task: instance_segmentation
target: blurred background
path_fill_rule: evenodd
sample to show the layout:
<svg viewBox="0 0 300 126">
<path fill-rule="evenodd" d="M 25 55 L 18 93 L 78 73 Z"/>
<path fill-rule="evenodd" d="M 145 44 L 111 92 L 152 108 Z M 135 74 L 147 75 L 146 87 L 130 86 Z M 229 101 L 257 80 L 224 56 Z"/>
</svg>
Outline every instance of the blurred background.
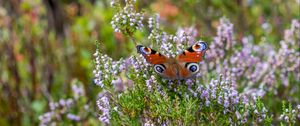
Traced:
<svg viewBox="0 0 300 126">
<path fill-rule="evenodd" d="M 129 38 L 119 33 L 115 33 L 112 28 L 110 22 L 115 10 L 111 8 L 109 0 L 0 0 L 0 92 L 0 125 L 39 125 L 39 116 L 51 109 L 49 102 L 59 101 L 61 99 L 72 97 L 72 83 L 81 83 L 85 92 L 83 103 L 78 105 L 88 105 L 88 111 L 84 118 L 80 119 L 80 123 L 85 124 L 98 124 L 97 115 L 95 112 L 95 100 L 100 89 L 93 82 L 93 54 L 96 48 L 95 43 L 96 41 L 100 42 L 102 51 L 116 60 L 121 58 L 125 58 L 136 52 L 134 46 Z M 243 36 L 252 35 L 256 43 L 260 43 L 262 36 L 278 48 L 279 42 L 282 38 L 284 30 L 289 27 L 292 19 L 300 19 L 299 8 L 300 4 L 299 0 L 270 0 L 266 1 L 256 0 L 233 0 L 229 1 L 213 0 L 137 0 L 136 9 L 145 11 L 145 17 L 158 13 L 160 15 L 161 27 L 169 33 L 176 33 L 178 28 L 186 28 L 193 27 L 198 30 L 197 37 L 212 40 L 212 37 L 216 35 L 216 28 L 221 17 L 226 16 L 234 25 L 235 36 L 237 41 L 241 40 Z M 148 41 L 145 36 L 149 36 L 149 29 L 145 29 L 139 32 L 134 36 L 140 41 Z M 73 113 L 79 113 L 85 109 L 75 108 Z M 75 122 L 69 121 L 64 124 L 71 124 Z"/>
</svg>

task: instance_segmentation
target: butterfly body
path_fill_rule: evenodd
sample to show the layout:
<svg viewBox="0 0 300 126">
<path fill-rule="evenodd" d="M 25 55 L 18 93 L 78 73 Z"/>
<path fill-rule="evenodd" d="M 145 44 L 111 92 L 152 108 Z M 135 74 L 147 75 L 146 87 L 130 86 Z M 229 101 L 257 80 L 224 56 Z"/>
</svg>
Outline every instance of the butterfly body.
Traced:
<svg viewBox="0 0 300 126">
<path fill-rule="evenodd" d="M 180 80 L 190 78 L 196 75 L 200 70 L 199 62 L 202 60 L 204 54 L 207 49 L 207 44 L 204 42 L 198 42 L 186 50 L 181 54 L 174 58 L 175 57 L 167 57 L 154 50 L 150 48 L 139 45 L 137 47 L 139 53 L 141 53 L 148 63 L 154 65 L 154 69 L 158 74 L 167 79 L 174 80 Z"/>
</svg>

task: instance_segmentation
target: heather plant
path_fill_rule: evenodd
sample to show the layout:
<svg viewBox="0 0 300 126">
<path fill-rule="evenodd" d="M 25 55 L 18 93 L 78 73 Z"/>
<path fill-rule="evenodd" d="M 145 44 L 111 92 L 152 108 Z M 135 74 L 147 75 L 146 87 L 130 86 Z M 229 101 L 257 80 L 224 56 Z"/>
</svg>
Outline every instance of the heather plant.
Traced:
<svg viewBox="0 0 300 126">
<path fill-rule="evenodd" d="M 196 0 L 183 1 L 173 0 L 74 0 L 0 0 L 0 118 L 0 126 L 13 125 L 148 125 L 298 125 L 300 121 L 299 104 L 300 89 L 299 54 L 300 39 L 299 26 L 299 0 L 279 1 L 266 1 L 248 0 L 244 1 Z M 209 47 L 206 52 L 204 60 L 199 63 L 200 71 L 194 78 L 183 80 L 172 80 L 164 79 L 156 73 L 152 66 L 137 52 L 136 45 L 150 47 L 168 57 L 172 57 L 181 54 L 183 50 L 200 41 L 205 41 Z M 94 46 L 95 41 L 100 42 Z"/>
<path fill-rule="evenodd" d="M 293 109 L 291 104 L 288 105 L 288 107 L 284 101 L 282 103 L 282 113 L 279 117 L 279 120 L 283 121 L 279 124 L 284 125 L 292 125 L 296 124 L 297 117 L 299 120 L 300 114 L 300 105 L 298 105 Z"/>
<path fill-rule="evenodd" d="M 86 93 L 84 91 L 82 83 L 78 82 L 78 80 L 73 80 L 71 83 L 72 90 L 72 94 L 70 97 L 66 98 L 62 98 L 56 101 L 51 99 L 51 100 L 48 105 L 50 109 L 49 111 L 39 116 L 40 126 L 55 125 L 61 125 L 67 123 L 81 123 L 85 120 L 90 120 L 87 118 L 93 114 L 90 108 L 90 106 L 92 106 L 86 97 Z M 62 123 L 62 120 L 66 120 L 64 121 Z"/>
<path fill-rule="evenodd" d="M 299 95 L 299 76 L 300 58 L 299 47 L 300 41 L 299 36 L 299 21 L 295 19 L 292 22 L 291 28 L 286 30 L 282 41 L 279 48 L 271 45 L 265 44 L 267 40 L 262 38 L 261 42 L 255 42 L 251 35 L 243 37 L 240 43 L 235 39 L 234 26 L 228 18 L 223 17 L 220 20 L 217 30 L 217 35 L 212 41 L 208 41 L 210 47 L 206 54 L 204 62 L 200 62 L 201 68 L 200 72 L 195 78 L 184 80 L 170 80 L 164 79 L 157 75 L 143 57 L 136 53 L 126 59 L 122 59 L 118 61 L 114 61 L 97 49 L 95 55 L 95 83 L 103 89 L 99 96 L 97 103 L 99 111 L 99 120 L 105 124 L 119 125 L 196 125 L 209 123 L 212 125 L 270 125 L 279 121 L 283 124 L 288 124 L 292 125 L 299 122 L 299 110 L 295 109 L 292 110 L 292 104 L 296 106 L 300 103 L 298 97 L 292 97 L 268 100 L 270 98 L 284 94 L 289 93 L 287 96 Z M 195 37 L 197 30 L 192 27 L 188 28 L 179 28 L 175 35 L 166 33 L 160 26 L 160 20 L 159 15 L 145 17 L 139 14 L 139 23 L 135 25 L 136 17 L 136 10 L 133 9 L 136 1 L 126 0 L 125 3 L 118 1 L 112 1 L 110 5 L 119 5 L 117 11 L 111 22 L 112 26 L 116 32 L 120 32 L 129 37 L 133 38 L 134 33 L 142 29 L 144 25 L 140 24 L 144 18 L 150 32 L 146 40 L 149 46 L 156 49 L 168 57 L 174 57 L 190 45 L 198 41 Z M 283 113 L 278 117 L 280 113 L 270 111 L 265 103 L 281 104 L 285 100 L 291 102 L 288 109 L 285 104 L 282 105 Z M 144 42 L 133 39 L 133 43 L 146 44 Z M 127 12 L 133 12 L 132 15 L 124 16 Z M 282 87 L 293 87 L 282 91 Z"/>
</svg>

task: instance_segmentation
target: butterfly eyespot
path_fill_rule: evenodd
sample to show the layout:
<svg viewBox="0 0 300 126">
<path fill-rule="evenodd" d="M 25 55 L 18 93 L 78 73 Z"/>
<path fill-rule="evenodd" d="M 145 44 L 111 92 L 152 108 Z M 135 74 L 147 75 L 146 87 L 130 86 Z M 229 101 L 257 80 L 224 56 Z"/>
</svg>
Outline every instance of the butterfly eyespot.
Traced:
<svg viewBox="0 0 300 126">
<path fill-rule="evenodd" d="M 193 46 L 193 50 L 198 51 L 203 51 L 207 49 L 207 44 L 205 42 L 201 41 L 202 42 L 199 42 Z"/>
<path fill-rule="evenodd" d="M 193 65 L 188 69 L 192 72 L 193 72 L 197 71 L 197 66 Z"/>
<path fill-rule="evenodd" d="M 155 65 L 154 68 L 155 72 L 159 73 L 163 73 L 165 71 L 165 67 L 163 65 L 159 64 Z"/>
<path fill-rule="evenodd" d="M 148 55 L 151 54 L 151 49 L 146 47 L 144 47 L 140 45 L 138 45 L 137 48 L 139 53 L 146 54 Z"/>
<path fill-rule="evenodd" d="M 139 51 L 143 54 L 151 54 L 151 49 L 146 47 L 139 47 Z"/>
<path fill-rule="evenodd" d="M 199 71 L 199 65 L 196 63 L 189 63 L 187 66 L 187 68 L 190 72 L 195 73 Z"/>
</svg>

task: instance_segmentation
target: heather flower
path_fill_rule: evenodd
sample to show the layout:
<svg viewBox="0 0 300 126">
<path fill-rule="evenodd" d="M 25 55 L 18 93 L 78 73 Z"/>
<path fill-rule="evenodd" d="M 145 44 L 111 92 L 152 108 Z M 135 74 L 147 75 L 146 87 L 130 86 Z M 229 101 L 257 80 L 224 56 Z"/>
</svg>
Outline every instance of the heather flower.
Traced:
<svg viewBox="0 0 300 126">
<path fill-rule="evenodd" d="M 68 113 L 70 114 L 67 114 L 67 118 L 71 120 L 78 121 L 80 121 L 80 117 L 76 115 L 72 114 Z"/>
<path fill-rule="evenodd" d="M 115 0 L 111 0 L 110 5 L 113 7 L 117 5 L 115 4 L 117 4 Z"/>
<path fill-rule="evenodd" d="M 165 34 L 167 33 L 165 32 L 161 29 L 160 28 L 159 23 L 159 19 L 160 19 L 158 14 L 157 13 L 154 17 L 150 17 L 148 20 L 148 26 L 151 30 L 149 35 L 148 38 L 150 40 L 157 45 L 161 47 L 160 49 L 161 53 L 166 54 L 167 50 L 171 48 L 168 47 L 172 46 L 169 42 L 168 44 L 169 35 Z M 167 56 L 169 56 L 168 54 Z"/>
<path fill-rule="evenodd" d="M 126 78 L 123 78 L 119 77 L 115 80 L 112 80 L 112 84 L 114 85 L 114 88 L 116 92 L 121 92 L 127 89 L 128 88 L 132 87 L 132 82 L 133 84 L 132 80 L 130 80 Z"/>
<path fill-rule="evenodd" d="M 109 124 L 110 122 L 110 115 L 109 110 L 110 112 L 110 106 L 109 99 L 106 95 L 105 93 L 104 95 L 100 97 L 97 101 L 97 103 L 98 109 L 103 113 L 101 114 L 100 115 L 98 119 L 105 124 Z"/>
<path fill-rule="evenodd" d="M 72 88 L 74 95 L 75 99 L 77 99 L 82 96 L 84 96 L 84 90 L 82 85 L 76 85 L 75 82 L 72 86 Z"/>
<path fill-rule="evenodd" d="M 126 60 L 121 59 L 118 61 L 113 61 L 109 56 L 100 53 L 99 49 L 97 49 L 95 55 L 94 53 L 95 59 L 95 68 L 93 72 L 94 76 L 95 76 L 94 81 L 94 83 L 102 88 L 107 88 L 104 86 L 111 86 L 113 85 L 111 83 L 114 78 L 118 76 L 119 73 L 127 69 L 125 68 L 128 67 L 130 63 L 127 58 Z"/>
<path fill-rule="evenodd" d="M 193 83 L 194 83 L 192 79 L 187 79 L 185 82 L 185 84 L 189 87 L 191 87 Z"/>
<path fill-rule="evenodd" d="M 85 101 L 83 97 L 86 97 L 84 93 L 83 87 L 81 83 L 75 80 L 71 82 L 73 94 L 74 95 L 70 98 L 63 99 L 63 98 L 58 100 L 57 102 L 51 101 L 50 101 L 48 105 L 49 105 L 50 111 L 43 114 L 39 116 L 40 124 L 39 123 L 40 126 L 51 125 L 55 125 L 61 121 L 63 117 L 65 117 L 70 120 L 75 121 L 79 121 L 83 118 L 89 114 L 89 112 L 84 109 L 83 109 L 86 114 L 87 115 L 76 115 L 76 113 L 70 113 L 75 111 L 73 110 L 80 111 L 81 111 L 81 105 L 84 106 L 88 106 L 86 101 Z M 81 103 L 83 104 L 79 104 L 79 102 Z"/>
<path fill-rule="evenodd" d="M 39 116 L 40 124 L 38 125 L 42 126 L 45 126 L 49 124 L 50 122 L 51 124 L 51 121 L 54 116 L 54 112 L 49 112 L 45 113 L 43 115 Z"/>
<path fill-rule="evenodd" d="M 284 40 L 291 45 L 300 45 L 300 40 L 299 42 L 300 34 L 299 30 L 300 28 L 300 24 L 299 20 L 295 19 L 293 20 L 292 21 L 291 27 L 290 29 L 286 29 L 284 32 Z M 297 41 L 298 39 L 298 43 Z"/>
<path fill-rule="evenodd" d="M 145 81 L 147 82 L 145 82 L 148 90 L 151 91 L 156 87 L 157 80 L 156 79 L 153 75 L 147 80 Z"/>
<path fill-rule="evenodd" d="M 233 24 L 226 18 L 224 17 L 220 19 L 220 24 L 217 29 L 217 35 L 214 39 L 214 41 L 210 44 L 210 48 L 214 50 L 210 50 L 208 54 L 207 52 L 207 58 L 210 60 L 216 59 L 215 60 L 219 57 L 225 57 L 227 51 L 232 49 L 232 48 L 235 44 L 235 42 L 233 36 Z"/>
<path fill-rule="evenodd" d="M 114 15 L 113 20 L 112 18 L 111 24 L 115 32 L 122 32 L 122 33 L 131 35 L 137 30 L 141 30 L 144 26 L 142 22 L 144 18 L 143 15 L 143 13 L 138 12 L 134 9 L 134 5 L 135 1 L 133 0 L 126 0 L 124 8 Z M 112 1 L 111 5 L 115 5 L 115 3 L 116 2 Z"/>
<path fill-rule="evenodd" d="M 236 111 L 235 113 L 238 120 L 240 120 L 242 118 L 240 113 L 238 112 L 240 111 Z"/>
<path fill-rule="evenodd" d="M 180 38 L 179 41 L 181 43 L 186 43 L 187 45 L 191 45 L 195 43 L 196 42 L 195 39 L 197 37 L 198 33 L 197 29 L 194 28 L 196 27 L 190 27 L 186 28 L 179 28 L 176 33 L 177 37 Z"/>
<path fill-rule="evenodd" d="M 280 119 L 283 123 L 287 124 L 292 125 L 296 123 L 297 117 L 299 120 L 300 109 L 298 108 L 300 108 L 298 104 L 294 109 L 293 109 L 291 104 L 290 103 L 287 107 L 284 101 L 282 107 L 283 112 L 279 117 L 279 121 Z"/>
<path fill-rule="evenodd" d="M 150 120 L 146 118 L 144 122 L 146 122 L 142 125 L 145 126 L 154 126 L 153 122 L 152 124 Z"/>
<path fill-rule="evenodd" d="M 253 123 L 256 124 L 269 124 L 271 119 L 269 112 L 260 99 L 270 93 L 275 96 L 280 83 L 286 86 L 291 86 L 290 76 L 299 75 L 299 63 L 295 57 L 300 55 L 295 49 L 297 34 L 298 22 L 294 21 L 291 28 L 285 32 L 287 37 L 279 43 L 282 45 L 277 49 L 271 45 L 263 43 L 268 43 L 266 37 L 262 37 L 261 42 L 254 42 L 252 35 L 243 37 L 241 43 L 235 40 L 233 29 L 233 25 L 227 18 L 222 18 L 217 29 L 217 33 L 210 45 L 211 50 L 207 52 L 205 63 L 201 63 L 201 72 L 194 78 L 186 80 L 177 80 L 173 81 L 160 78 L 156 76 L 150 65 L 144 58 L 139 55 L 134 55 L 125 60 L 114 61 L 104 55 L 99 53 L 103 58 L 96 59 L 96 66 L 94 74 L 96 84 L 102 85 L 105 95 L 101 96 L 97 103 L 100 113 L 99 120 L 105 124 L 125 118 L 132 117 L 137 118 L 141 124 L 148 125 L 172 125 L 172 122 L 187 120 L 194 117 L 176 116 L 179 115 L 193 115 L 201 109 L 200 116 L 198 120 L 203 121 L 210 120 L 214 116 L 223 118 L 218 121 L 226 120 L 226 124 L 237 125 Z M 159 15 L 152 16 L 150 15 L 147 22 L 149 32 L 150 47 L 169 57 L 174 57 L 182 52 L 186 48 L 196 42 L 197 31 L 193 27 L 178 29 L 175 35 L 168 34 L 161 29 L 159 22 Z M 141 30 L 135 23 L 144 19 L 137 19 L 130 15 L 138 13 L 133 7 L 133 1 L 127 0 L 125 6 L 113 17 L 112 26 L 115 30 L 131 36 L 135 30 Z M 127 79 L 133 82 L 132 88 L 124 91 Z M 264 30 L 269 31 L 273 29 L 267 22 L 262 25 Z M 284 115 L 281 118 L 290 122 L 292 117 Z M 219 79 L 211 79 L 211 76 L 222 74 Z M 290 111 L 297 117 L 297 110 Z M 293 92 L 297 92 L 297 88 L 293 88 Z M 127 29 L 130 25 L 133 29 Z M 118 92 L 110 92 L 114 90 Z"/>
<path fill-rule="evenodd" d="M 132 64 L 132 67 L 134 71 L 134 74 L 139 78 L 146 78 L 150 76 L 148 75 L 152 75 L 155 74 L 153 71 L 149 70 L 145 71 L 145 69 L 148 69 L 152 66 L 140 55 L 136 56 L 138 57 L 132 56 L 129 58 L 130 64 Z M 145 82 L 147 82 L 149 84 L 153 82 L 149 80 Z"/>
<path fill-rule="evenodd" d="M 159 14 L 156 14 L 155 17 L 150 17 L 148 20 L 148 27 L 152 29 L 159 29 Z"/>
<path fill-rule="evenodd" d="M 209 93 L 207 90 L 202 90 L 201 97 L 201 99 L 205 99 L 203 98 L 208 99 Z"/>
<path fill-rule="evenodd" d="M 266 23 L 263 23 L 261 27 L 263 28 L 266 33 L 270 33 L 272 31 L 272 27 L 268 22 L 264 22 Z"/>
<path fill-rule="evenodd" d="M 196 42 L 195 39 L 194 39 L 197 33 L 197 31 L 191 27 L 192 28 L 183 28 L 178 30 L 176 34 L 177 35 L 169 35 L 162 31 L 159 26 L 158 21 L 159 23 L 159 15 L 154 16 L 156 17 L 150 17 L 148 21 L 149 27 L 151 29 L 150 34 L 148 37 L 149 40 L 152 40 L 152 42 L 158 44 L 156 45 L 160 46 L 160 52 L 168 57 L 174 57 L 179 54 L 185 49 L 189 46 L 193 45 Z"/>
<path fill-rule="evenodd" d="M 287 69 L 299 76 L 299 71 L 293 68 L 299 68 L 300 60 L 294 57 L 299 57 L 299 52 L 295 52 L 291 47 L 296 47 L 294 46 L 288 46 L 283 40 L 281 43 L 281 48 L 278 52 L 273 48 L 269 46 L 263 46 L 253 45 L 253 40 L 250 35 L 250 37 L 244 37 L 242 40 L 242 47 L 241 51 L 236 51 L 229 57 L 223 56 L 224 52 L 229 52 L 223 49 L 225 48 L 218 48 L 217 49 L 218 45 L 225 46 L 224 44 L 219 41 L 215 41 L 210 45 L 215 49 L 208 52 L 207 60 L 212 60 L 212 57 L 214 62 L 209 64 L 209 68 L 216 67 L 216 73 L 223 73 L 225 77 L 231 77 L 234 83 L 237 80 L 241 80 L 241 78 L 245 77 L 249 79 L 244 82 L 240 83 L 239 86 L 244 87 L 241 85 L 246 84 L 245 93 L 246 95 L 263 97 L 266 91 L 272 91 L 276 92 L 276 85 L 275 76 L 279 76 L 285 86 L 289 85 Z M 232 30 L 230 24 L 227 23 L 227 25 L 221 26 L 219 27 L 218 36 L 214 40 L 221 40 L 222 37 L 225 41 L 233 39 L 224 39 L 229 37 L 231 32 L 228 31 Z M 260 88 L 258 89 L 250 88 L 257 85 Z M 229 33 L 224 34 L 226 30 L 220 30 L 226 28 Z M 275 75 L 278 73 L 275 71 L 280 71 L 279 75 Z M 234 43 L 233 40 L 231 45 L 235 45 L 235 41 Z M 223 20 L 222 23 L 227 22 Z M 266 61 L 263 59 L 269 59 Z M 223 65 L 217 65 L 221 63 Z M 265 50 L 267 51 L 260 51 Z M 272 67 L 272 69 L 269 68 Z"/>
<path fill-rule="evenodd" d="M 205 104 L 208 108 L 210 104 L 210 101 L 207 99 L 206 98 Z"/>
</svg>

